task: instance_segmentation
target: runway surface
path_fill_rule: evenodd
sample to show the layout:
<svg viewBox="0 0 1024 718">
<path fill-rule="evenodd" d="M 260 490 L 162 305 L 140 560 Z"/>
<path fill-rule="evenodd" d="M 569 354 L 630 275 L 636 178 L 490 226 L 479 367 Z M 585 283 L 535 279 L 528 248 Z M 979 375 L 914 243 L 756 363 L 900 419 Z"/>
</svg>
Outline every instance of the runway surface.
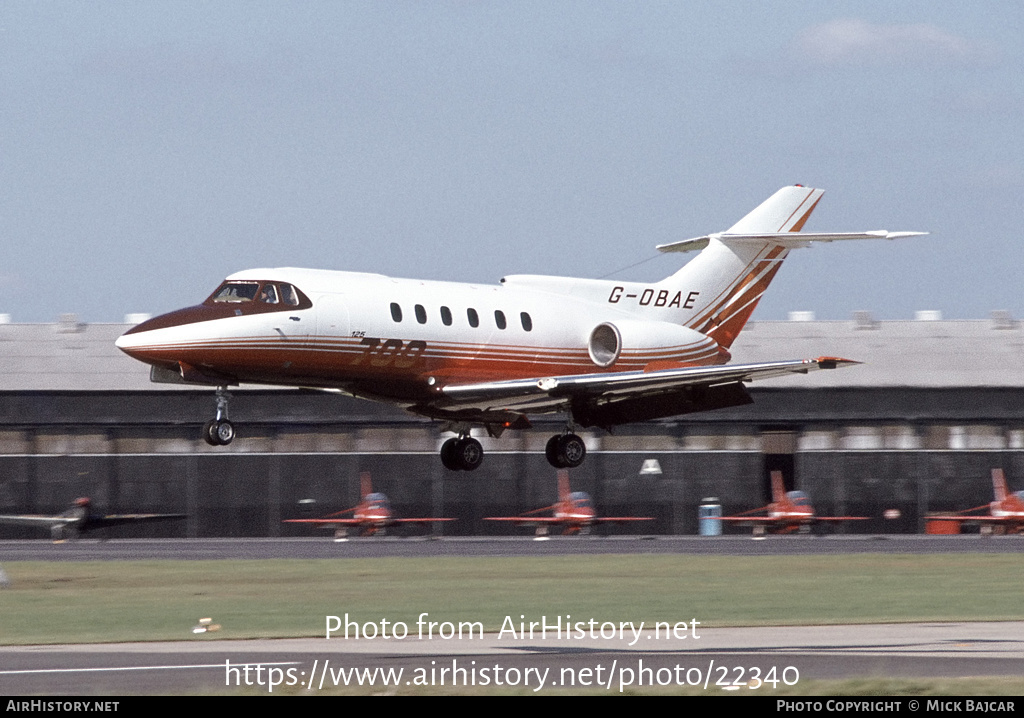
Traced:
<svg viewBox="0 0 1024 718">
<path fill-rule="evenodd" d="M 643 685 L 690 685 L 716 692 L 726 687 L 752 695 L 769 695 L 775 686 L 810 680 L 851 677 L 1019 676 L 1024 654 L 1024 622 L 1002 622 L 705 629 L 690 625 L 671 638 L 664 632 L 624 630 L 621 636 L 607 624 L 579 637 L 535 636 L 531 639 L 494 634 L 464 639 L 419 639 L 413 633 L 404 640 L 304 639 L 220 641 L 208 634 L 189 642 L 0 648 L 0 693 L 7 695 L 124 695 L 238 690 L 313 693 L 338 687 L 362 685 L 383 692 L 414 686 L 417 681 L 463 693 L 496 685 L 518 686 L 526 691 L 597 687 L 614 694 Z"/>
<path fill-rule="evenodd" d="M 166 539 L 108 540 L 84 539 L 55 544 L 48 540 L 20 541 L 0 541 L 0 562 L 25 560 L 40 561 L 135 560 L 304 559 L 457 556 L 523 556 L 625 554 L 759 555 L 794 555 L 872 553 L 902 554 L 987 553 L 1024 553 L 1024 536 L 981 536 L 860 535 L 817 537 L 813 536 L 727 537 L 555 537 L 540 541 L 529 538 L 361 538 L 338 541 L 328 538 Z"/>
</svg>

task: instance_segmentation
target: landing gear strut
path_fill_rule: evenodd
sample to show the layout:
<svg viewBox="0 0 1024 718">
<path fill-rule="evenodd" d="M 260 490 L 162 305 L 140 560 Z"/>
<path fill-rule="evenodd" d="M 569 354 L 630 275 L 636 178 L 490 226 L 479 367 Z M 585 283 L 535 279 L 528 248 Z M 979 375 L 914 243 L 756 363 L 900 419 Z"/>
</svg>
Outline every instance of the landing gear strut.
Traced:
<svg viewBox="0 0 1024 718">
<path fill-rule="evenodd" d="M 228 401 L 230 396 L 226 387 L 217 387 L 216 396 L 216 418 L 206 423 L 203 428 L 203 439 L 212 446 L 227 445 L 235 438 L 235 431 L 233 425 L 228 418 Z"/>
<path fill-rule="evenodd" d="M 556 468 L 575 468 L 582 464 L 586 455 L 586 448 L 583 439 L 574 433 L 569 432 L 564 434 L 552 436 L 547 443 L 545 450 L 545 454 L 549 463 Z"/>
<path fill-rule="evenodd" d="M 451 438 L 444 442 L 440 450 L 440 454 L 443 465 L 450 470 L 455 471 L 463 470 L 470 471 L 477 469 L 483 463 L 484 453 L 480 442 L 468 435 L 461 435 L 457 438 Z"/>
</svg>

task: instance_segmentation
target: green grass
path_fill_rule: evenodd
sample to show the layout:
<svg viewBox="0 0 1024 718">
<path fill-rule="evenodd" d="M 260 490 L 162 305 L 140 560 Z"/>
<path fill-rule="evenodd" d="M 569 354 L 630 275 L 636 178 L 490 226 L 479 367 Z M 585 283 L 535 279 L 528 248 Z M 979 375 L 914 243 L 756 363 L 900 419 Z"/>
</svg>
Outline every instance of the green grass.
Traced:
<svg viewBox="0 0 1024 718">
<path fill-rule="evenodd" d="M 912 556 L 866 555 L 780 557 L 634 556 L 223 561 L 84 562 L 15 562 L 4 564 L 12 585 L 0 592 L 0 644 L 26 644 L 173 640 L 191 638 L 190 628 L 203 616 L 223 625 L 219 638 L 323 636 L 325 616 L 350 614 L 357 622 L 404 621 L 412 625 L 423 611 L 436 621 L 481 621 L 488 630 L 499 630 L 505 616 L 535 618 L 570 614 L 577 618 L 617 621 L 687 621 L 695 617 L 704 626 L 984 620 L 1020 620 L 1024 614 L 1020 598 L 1024 590 L 1024 555 L 977 554 Z"/>
</svg>

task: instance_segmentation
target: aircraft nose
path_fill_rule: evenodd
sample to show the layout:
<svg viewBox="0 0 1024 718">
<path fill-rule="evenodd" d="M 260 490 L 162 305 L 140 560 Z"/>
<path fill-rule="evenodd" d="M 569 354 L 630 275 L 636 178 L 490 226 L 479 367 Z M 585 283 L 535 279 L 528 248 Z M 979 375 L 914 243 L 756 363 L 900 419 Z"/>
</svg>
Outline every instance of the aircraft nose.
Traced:
<svg viewBox="0 0 1024 718">
<path fill-rule="evenodd" d="M 140 339 L 139 335 L 135 335 L 123 334 L 115 340 L 115 346 L 122 351 L 131 356 L 133 355 L 133 351 L 139 344 Z"/>
</svg>

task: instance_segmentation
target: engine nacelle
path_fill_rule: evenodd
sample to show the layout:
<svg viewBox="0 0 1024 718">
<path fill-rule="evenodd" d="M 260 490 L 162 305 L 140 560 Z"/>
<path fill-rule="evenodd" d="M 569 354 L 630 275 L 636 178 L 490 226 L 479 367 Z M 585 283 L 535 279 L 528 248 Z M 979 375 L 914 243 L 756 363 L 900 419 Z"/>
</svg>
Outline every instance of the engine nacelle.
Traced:
<svg viewBox="0 0 1024 718">
<path fill-rule="evenodd" d="M 668 322 L 633 320 L 628 319 L 601 323 L 592 330 L 588 342 L 589 357 L 600 368 L 609 368 L 616 364 L 629 364 L 633 368 L 641 368 L 652 362 L 708 363 L 709 359 L 719 354 L 718 344 L 708 336 L 686 327 Z"/>
</svg>

